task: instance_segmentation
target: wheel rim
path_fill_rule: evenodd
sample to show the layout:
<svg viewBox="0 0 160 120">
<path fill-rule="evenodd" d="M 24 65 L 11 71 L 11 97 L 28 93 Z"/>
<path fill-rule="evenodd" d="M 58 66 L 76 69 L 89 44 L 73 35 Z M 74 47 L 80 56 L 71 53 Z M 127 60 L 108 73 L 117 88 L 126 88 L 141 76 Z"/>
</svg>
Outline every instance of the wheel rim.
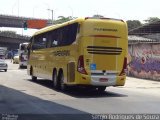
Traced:
<svg viewBox="0 0 160 120">
<path fill-rule="evenodd" d="M 56 72 L 54 72 L 53 77 L 53 86 L 56 87 L 57 87 L 57 76 Z"/>
<path fill-rule="evenodd" d="M 65 90 L 66 85 L 65 87 L 64 83 L 64 77 L 63 73 L 61 73 L 60 78 L 60 88 L 62 91 Z"/>
</svg>

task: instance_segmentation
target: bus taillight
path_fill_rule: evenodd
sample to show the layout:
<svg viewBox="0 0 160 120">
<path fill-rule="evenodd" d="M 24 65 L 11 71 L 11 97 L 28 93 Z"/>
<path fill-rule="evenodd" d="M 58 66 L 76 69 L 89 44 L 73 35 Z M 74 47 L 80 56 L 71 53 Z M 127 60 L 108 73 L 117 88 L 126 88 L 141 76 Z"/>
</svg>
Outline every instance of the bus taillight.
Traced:
<svg viewBox="0 0 160 120">
<path fill-rule="evenodd" d="M 24 61 L 24 59 L 21 53 L 20 57 L 20 61 Z"/>
<path fill-rule="evenodd" d="M 120 76 L 121 76 L 125 74 L 127 70 L 127 58 L 125 57 L 124 59 L 122 71 L 121 70 Z"/>
<path fill-rule="evenodd" d="M 87 76 L 87 73 L 84 67 L 84 58 L 82 54 L 81 56 L 79 56 L 77 69 L 78 71 L 79 72 L 83 74 L 86 74 Z"/>
</svg>

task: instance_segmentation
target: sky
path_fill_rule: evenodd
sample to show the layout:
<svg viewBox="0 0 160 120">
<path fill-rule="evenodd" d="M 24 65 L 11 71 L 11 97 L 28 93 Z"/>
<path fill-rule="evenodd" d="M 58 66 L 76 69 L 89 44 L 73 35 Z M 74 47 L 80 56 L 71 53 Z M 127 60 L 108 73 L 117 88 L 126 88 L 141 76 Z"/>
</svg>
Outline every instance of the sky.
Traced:
<svg viewBox="0 0 160 120">
<path fill-rule="evenodd" d="M 51 11 L 47 10 L 48 9 L 54 10 L 53 11 L 53 17 L 55 21 L 59 16 L 63 16 L 68 17 L 66 16 L 81 17 L 90 17 L 96 14 L 98 14 L 102 15 L 106 17 L 122 19 L 126 21 L 129 20 L 139 20 L 142 22 L 148 18 L 151 17 L 159 17 L 160 19 L 160 9 L 159 4 L 160 6 L 160 0 L 1 0 L 0 9 L 0 14 L 11 15 L 40 18 L 50 19 L 52 18 Z M 24 31 L 16 29 L 21 34 L 28 34 L 33 32 L 37 30 L 32 30 Z M 0 28 L 0 29 L 4 29 L 5 28 Z"/>
</svg>

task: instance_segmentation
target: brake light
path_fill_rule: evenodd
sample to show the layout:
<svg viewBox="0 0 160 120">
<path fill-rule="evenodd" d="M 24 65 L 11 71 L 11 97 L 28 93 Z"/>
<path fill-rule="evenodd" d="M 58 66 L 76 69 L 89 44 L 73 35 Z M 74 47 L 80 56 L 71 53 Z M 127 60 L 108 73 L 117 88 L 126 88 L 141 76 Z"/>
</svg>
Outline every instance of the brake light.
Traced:
<svg viewBox="0 0 160 120">
<path fill-rule="evenodd" d="M 20 60 L 20 61 L 24 61 L 24 58 L 22 54 L 21 53 Z"/>
<path fill-rule="evenodd" d="M 127 58 L 125 56 L 124 61 L 122 71 L 121 70 L 120 76 L 124 75 L 126 73 L 127 69 Z"/>
<path fill-rule="evenodd" d="M 77 69 L 78 71 L 79 72 L 83 74 L 86 74 L 87 76 L 87 73 L 84 67 L 84 58 L 82 54 L 81 56 L 79 56 Z"/>
</svg>

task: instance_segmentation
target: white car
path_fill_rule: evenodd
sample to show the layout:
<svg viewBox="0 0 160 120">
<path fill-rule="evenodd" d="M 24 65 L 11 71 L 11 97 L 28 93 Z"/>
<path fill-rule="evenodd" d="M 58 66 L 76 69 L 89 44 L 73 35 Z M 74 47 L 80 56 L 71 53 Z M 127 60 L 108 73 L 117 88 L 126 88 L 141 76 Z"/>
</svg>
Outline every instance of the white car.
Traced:
<svg viewBox="0 0 160 120">
<path fill-rule="evenodd" d="M 5 64 L 5 60 L 1 59 L 0 60 L 0 70 L 5 70 L 3 71 L 7 72 L 8 66 L 6 62 Z"/>
<path fill-rule="evenodd" d="M 19 55 L 17 53 L 13 58 L 13 64 L 19 64 Z"/>
</svg>

